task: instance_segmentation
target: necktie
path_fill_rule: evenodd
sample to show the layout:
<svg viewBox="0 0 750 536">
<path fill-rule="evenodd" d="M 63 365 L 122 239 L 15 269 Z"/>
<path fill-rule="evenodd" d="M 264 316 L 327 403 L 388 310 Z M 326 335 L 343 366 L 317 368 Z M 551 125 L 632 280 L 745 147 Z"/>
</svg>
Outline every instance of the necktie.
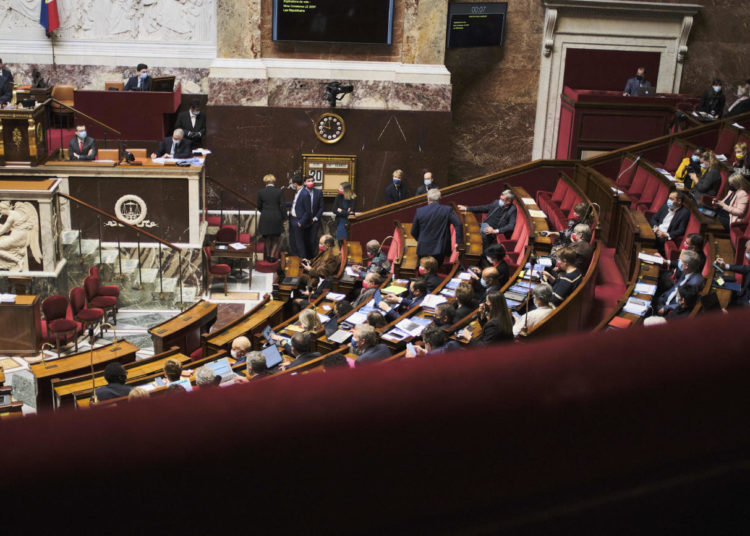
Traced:
<svg viewBox="0 0 750 536">
<path fill-rule="evenodd" d="M 173 140 L 172 146 L 170 154 L 174 155 L 176 146 L 176 142 Z"/>
<path fill-rule="evenodd" d="M 83 150 L 83 144 L 82 140 L 79 139 L 79 151 L 82 152 Z"/>
</svg>

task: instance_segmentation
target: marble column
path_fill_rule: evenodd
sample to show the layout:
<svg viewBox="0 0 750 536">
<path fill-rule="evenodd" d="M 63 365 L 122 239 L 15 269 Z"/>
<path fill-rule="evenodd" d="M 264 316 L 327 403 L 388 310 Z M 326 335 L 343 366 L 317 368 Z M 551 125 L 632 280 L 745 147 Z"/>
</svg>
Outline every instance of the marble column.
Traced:
<svg viewBox="0 0 750 536">
<path fill-rule="evenodd" d="M 248 0 L 240 3 L 235 0 L 218 0 L 217 7 L 217 57 L 222 58 L 233 58 L 256 59 L 261 57 L 261 0 Z"/>
</svg>

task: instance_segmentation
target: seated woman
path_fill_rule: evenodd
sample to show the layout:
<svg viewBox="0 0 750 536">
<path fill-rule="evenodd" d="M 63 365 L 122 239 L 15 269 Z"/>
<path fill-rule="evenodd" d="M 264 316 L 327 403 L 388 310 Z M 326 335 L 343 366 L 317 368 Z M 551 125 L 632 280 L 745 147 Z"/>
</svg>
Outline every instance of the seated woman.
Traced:
<svg viewBox="0 0 750 536">
<path fill-rule="evenodd" d="M 527 333 L 551 313 L 556 308 L 552 302 L 553 294 L 552 287 L 545 283 L 540 283 L 533 288 L 532 296 L 534 308 L 527 313 L 519 317 L 513 325 L 513 333 L 516 338 L 523 332 Z"/>
<path fill-rule="evenodd" d="M 750 186 L 741 173 L 733 173 L 728 180 L 728 191 L 726 196 L 721 200 L 715 201 L 714 205 L 719 208 L 717 218 L 728 232 L 731 224 L 742 221 L 747 213 L 748 207 L 748 191 L 750 191 Z"/>
<path fill-rule="evenodd" d="M 426 257 L 421 257 L 418 272 L 427 287 L 427 292 L 431 293 L 442 283 L 443 279 L 437 274 L 438 266 L 438 261 L 433 257 L 430 256 Z"/>
<path fill-rule="evenodd" d="M 314 332 L 323 331 L 323 326 L 316 312 L 312 309 L 306 309 L 301 312 L 295 325 L 302 330 L 303 333 L 313 334 Z M 283 347 L 284 352 L 288 355 L 292 355 L 292 348 L 289 342 L 283 337 L 274 333 L 270 336 L 276 343 L 284 342 Z"/>
<path fill-rule="evenodd" d="M 695 173 L 702 176 L 703 171 L 700 165 L 701 160 L 701 156 L 706 150 L 702 147 L 696 147 L 690 157 L 684 158 L 673 176 L 680 182 L 684 183 L 688 181 L 691 173 Z M 688 182 L 688 186 L 693 183 Z"/>
<path fill-rule="evenodd" d="M 456 309 L 455 319 L 459 320 L 472 313 L 478 306 L 475 300 L 475 295 L 474 290 L 470 283 L 463 281 L 456 287 L 454 305 Z"/>
<path fill-rule="evenodd" d="M 482 327 L 481 334 L 477 337 L 472 337 L 471 331 L 467 328 L 462 331 L 459 336 L 466 341 L 473 345 L 484 345 L 499 342 L 513 340 L 513 321 L 504 296 L 501 292 L 494 292 L 487 295 L 483 304 L 480 305 L 480 310 L 477 319 Z"/>
<path fill-rule="evenodd" d="M 553 292 L 552 302 L 555 306 L 559 306 L 577 287 L 583 279 L 581 272 L 576 266 L 576 262 L 577 258 L 575 250 L 571 247 L 564 247 L 557 252 L 557 265 L 558 273 L 554 275 L 548 271 L 542 272 L 542 276 L 547 283 L 551 285 Z"/>
<path fill-rule="evenodd" d="M 744 142 L 735 144 L 734 149 L 734 156 L 731 164 L 735 172 L 740 173 L 747 178 L 750 174 L 750 158 L 748 158 L 747 144 Z"/>
<path fill-rule="evenodd" d="M 713 150 L 707 150 L 701 157 L 701 167 L 704 171 L 700 178 L 697 173 L 691 172 L 689 176 L 692 184 L 691 191 L 692 196 L 699 202 L 703 195 L 716 196 L 721 185 L 720 165 Z"/>
</svg>

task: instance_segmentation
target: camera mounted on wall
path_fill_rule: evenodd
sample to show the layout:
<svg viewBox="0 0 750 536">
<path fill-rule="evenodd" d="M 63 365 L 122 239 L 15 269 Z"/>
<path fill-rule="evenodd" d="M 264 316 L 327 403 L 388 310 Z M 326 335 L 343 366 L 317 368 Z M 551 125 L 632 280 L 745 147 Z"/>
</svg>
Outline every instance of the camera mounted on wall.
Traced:
<svg viewBox="0 0 750 536">
<path fill-rule="evenodd" d="M 353 92 L 353 85 L 345 85 L 337 81 L 335 82 L 331 82 L 326 85 L 325 93 L 324 97 L 328 102 L 331 107 L 336 107 L 336 102 L 342 100 L 346 94 Z"/>
</svg>

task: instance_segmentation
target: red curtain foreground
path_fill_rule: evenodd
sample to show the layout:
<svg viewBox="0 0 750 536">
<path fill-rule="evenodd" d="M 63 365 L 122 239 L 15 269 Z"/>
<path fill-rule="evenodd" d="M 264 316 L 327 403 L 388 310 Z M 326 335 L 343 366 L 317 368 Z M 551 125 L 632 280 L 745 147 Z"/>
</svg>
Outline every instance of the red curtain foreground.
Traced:
<svg viewBox="0 0 750 536">
<path fill-rule="evenodd" d="M 201 533 L 263 529 L 284 533 L 485 533 L 544 534 L 578 532 L 611 534 L 721 532 L 747 528 L 743 496 L 748 497 L 747 453 L 750 442 L 750 361 L 747 349 L 750 312 L 709 315 L 663 327 L 571 336 L 523 345 L 503 346 L 381 366 L 296 377 L 219 390 L 198 392 L 107 409 L 64 412 L 2 423 L 3 533 L 32 533 L 53 523 L 61 533 L 94 526 L 109 533 Z"/>
</svg>

